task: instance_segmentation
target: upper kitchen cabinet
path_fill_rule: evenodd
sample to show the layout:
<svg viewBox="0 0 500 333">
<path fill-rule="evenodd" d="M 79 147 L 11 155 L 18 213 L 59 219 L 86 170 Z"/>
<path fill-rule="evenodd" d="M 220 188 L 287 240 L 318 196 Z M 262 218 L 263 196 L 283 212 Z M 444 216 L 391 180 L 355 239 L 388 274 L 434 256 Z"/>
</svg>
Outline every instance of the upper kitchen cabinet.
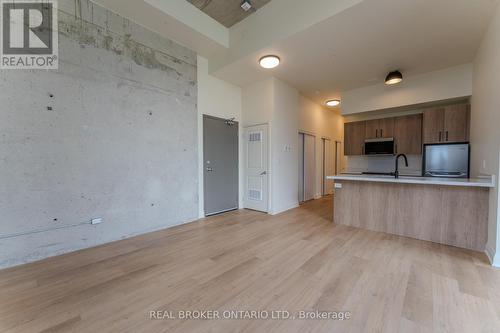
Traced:
<svg viewBox="0 0 500 333">
<path fill-rule="evenodd" d="M 435 108 L 425 111 L 423 115 L 423 139 L 424 143 L 438 143 L 442 141 L 442 138 L 444 126 L 444 114 L 445 108 L 444 107 L 440 108 Z"/>
<path fill-rule="evenodd" d="M 365 138 L 368 139 L 386 138 L 390 138 L 394 137 L 394 118 L 387 118 L 383 119 L 379 119 L 366 121 L 366 127 Z"/>
<path fill-rule="evenodd" d="M 470 120 L 470 104 L 460 104 L 446 107 L 444 115 L 444 140 L 447 142 L 469 142 Z"/>
<path fill-rule="evenodd" d="M 358 122 L 345 123 L 344 130 L 344 154 L 348 156 L 357 155 L 362 155 L 363 153 L 365 137 L 366 127 L 366 122 L 362 121 Z"/>
<path fill-rule="evenodd" d="M 424 112 L 423 121 L 423 133 L 424 143 L 466 142 L 469 140 L 470 106 L 468 103 L 435 108 Z"/>
<path fill-rule="evenodd" d="M 395 153 L 412 154 L 417 155 L 422 154 L 422 117 L 421 113 L 416 115 L 404 116 L 394 118 L 394 127 L 395 149 Z"/>
</svg>

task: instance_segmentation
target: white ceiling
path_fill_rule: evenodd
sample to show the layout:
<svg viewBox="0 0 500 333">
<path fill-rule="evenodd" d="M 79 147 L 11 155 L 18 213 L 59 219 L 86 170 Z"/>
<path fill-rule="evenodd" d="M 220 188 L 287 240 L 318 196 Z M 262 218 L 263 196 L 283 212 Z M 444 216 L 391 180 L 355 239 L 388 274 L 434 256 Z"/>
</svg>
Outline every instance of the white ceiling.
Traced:
<svg viewBox="0 0 500 333">
<path fill-rule="evenodd" d="M 275 42 L 265 49 L 238 60 L 214 73 L 218 77 L 238 85 L 244 85 L 272 75 L 289 83 L 320 104 L 329 98 L 339 97 L 343 91 L 383 82 L 386 74 L 391 70 L 400 69 L 404 75 L 410 76 L 470 62 L 472 61 L 498 0 L 364 0 L 363 2 L 283 40 Z M 275 70 L 269 71 L 258 68 L 257 59 L 265 53 L 278 54 L 282 59 L 282 65 Z"/>
</svg>

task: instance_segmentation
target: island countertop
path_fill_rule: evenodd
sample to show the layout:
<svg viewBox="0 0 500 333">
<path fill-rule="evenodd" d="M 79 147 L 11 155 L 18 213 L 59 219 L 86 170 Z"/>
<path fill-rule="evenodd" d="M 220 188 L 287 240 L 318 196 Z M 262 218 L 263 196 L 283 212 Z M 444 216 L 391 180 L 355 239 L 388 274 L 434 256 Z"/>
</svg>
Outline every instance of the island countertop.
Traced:
<svg viewBox="0 0 500 333">
<path fill-rule="evenodd" d="M 333 199 L 334 203 L 334 222 L 338 224 L 414 238 L 479 251 L 484 251 L 487 239 L 489 200 L 489 189 L 495 185 L 494 178 L 458 179 L 405 176 L 395 179 L 394 176 L 354 174 L 327 177 L 334 180 L 335 184 Z"/>
<path fill-rule="evenodd" d="M 338 181 L 342 180 L 349 181 L 378 182 L 387 183 L 414 184 L 433 185 L 455 186 L 476 187 L 493 188 L 495 185 L 494 177 L 474 178 L 465 179 L 457 178 L 444 178 L 430 177 L 408 176 L 400 176 L 397 180 L 394 176 L 384 175 L 375 175 L 353 174 L 340 174 L 342 175 L 330 176 L 325 177 L 330 180 Z"/>
</svg>

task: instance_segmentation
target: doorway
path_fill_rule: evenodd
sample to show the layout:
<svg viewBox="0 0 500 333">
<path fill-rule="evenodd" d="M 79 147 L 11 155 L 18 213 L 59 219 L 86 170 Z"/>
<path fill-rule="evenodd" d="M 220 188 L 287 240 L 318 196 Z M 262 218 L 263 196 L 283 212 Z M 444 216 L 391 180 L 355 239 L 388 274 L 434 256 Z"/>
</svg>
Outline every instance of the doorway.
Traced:
<svg viewBox="0 0 500 333">
<path fill-rule="evenodd" d="M 316 147 L 315 143 L 316 139 L 314 135 L 300 132 L 298 136 L 299 158 L 299 171 L 298 180 L 299 186 L 298 193 L 299 197 L 298 199 L 300 203 L 315 199 L 316 165 Z"/>
<path fill-rule="evenodd" d="M 213 215 L 233 210 L 238 209 L 239 182 L 238 167 L 238 123 L 234 121 L 203 115 L 203 135 L 204 177 L 204 202 L 205 216 Z"/>
<path fill-rule="evenodd" d="M 322 174 L 322 196 L 325 196 L 333 194 L 334 181 L 325 178 L 329 176 L 335 175 L 335 147 L 332 142 L 329 138 L 322 138 L 322 153 L 323 157 Z"/>
<path fill-rule="evenodd" d="M 245 182 L 244 207 L 250 209 L 268 213 L 269 203 L 269 182 L 268 163 L 269 153 L 268 124 L 253 126 L 245 128 L 245 168 L 244 172 L 245 176 Z"/>
</svg>

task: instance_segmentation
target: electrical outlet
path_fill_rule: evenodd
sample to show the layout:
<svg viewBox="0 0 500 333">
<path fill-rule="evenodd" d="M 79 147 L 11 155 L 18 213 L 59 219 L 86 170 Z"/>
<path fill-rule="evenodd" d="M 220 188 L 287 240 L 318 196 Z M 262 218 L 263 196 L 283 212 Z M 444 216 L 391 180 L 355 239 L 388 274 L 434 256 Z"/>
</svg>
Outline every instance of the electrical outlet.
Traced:
<svg viewBox="0 0 500 333">
<path fill-rule="evenodd" d="M 96 218 L 91 220 L 91 224 L 94 225 L 100 224 L 104 222 L 103 219 L 104 218 Z"/>
<path fill-rule="evenodd" d="M 338 189 L 342 189 L 342 184 L 340 183 L 335 183 L 335 188 Z"/>
</svg>

